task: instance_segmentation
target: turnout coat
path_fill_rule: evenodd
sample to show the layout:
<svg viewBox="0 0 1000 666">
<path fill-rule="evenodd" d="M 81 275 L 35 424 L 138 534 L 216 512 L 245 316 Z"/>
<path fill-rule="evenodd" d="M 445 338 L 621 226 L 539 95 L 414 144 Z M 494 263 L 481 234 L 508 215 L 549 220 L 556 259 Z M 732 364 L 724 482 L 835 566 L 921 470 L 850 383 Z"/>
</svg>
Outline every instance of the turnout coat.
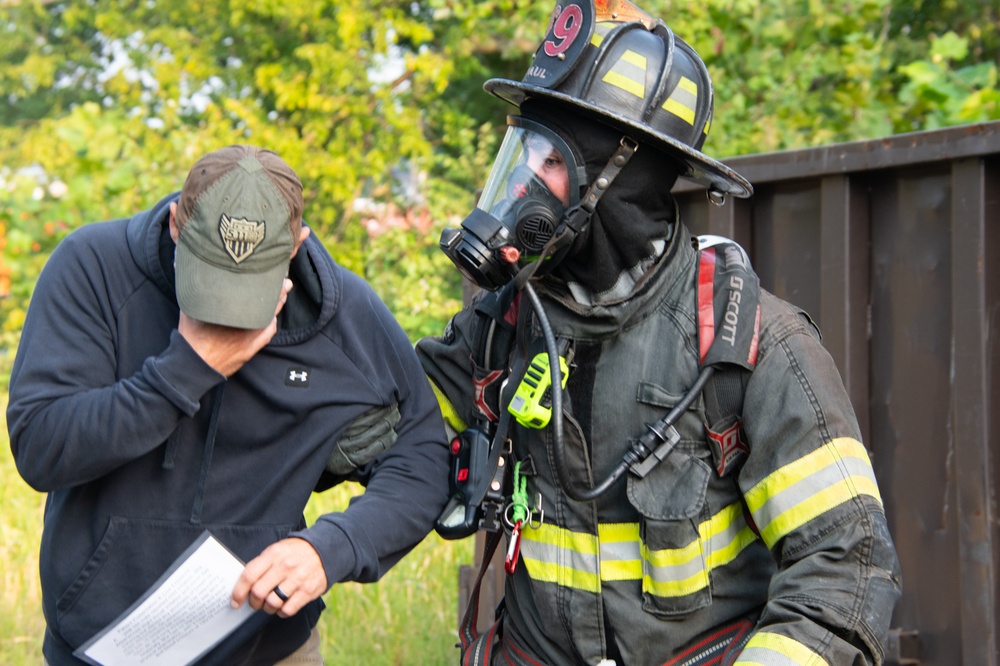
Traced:
<svg viewBox="0 0 1000 666">
<path fill-rule="evenodd" d="M 541 505 L 523 529 L 519 564 L 507 581 L 493 663 L 596 664 L 609 659 L 628 666 L 666 663 L 869 664 L 882 662 L 891 612 L 899 593 L 899 569 L 875 478 L 850 402 L 836 367 L 807 314 L 760 289 L 755 362 L 744 388 L 741 437 L 735 414 L 709 425 L 704 395 L 697 398 L 675 424 L 681 438 L 671 453 L 644 478 L 629 473 L 595 502 L 574 502 L 559 485 L 552 453 L 552 428 L 534 429 L 511 423 L 512 456 L 527 479 L 528 503 Z M 602 306 L 581 306 L 551 277 L 533 282 L 558 342 L 569 352 L 569 376 L 563 401 L 567 474 L 578 488 L 589 489 L 609 474 L 635 439 L 676 404 L 696 380 L 704 353 L 699 340 L 699 251 L 681 226 L 661 258 L 628 299 Z M 545 349 L 539 323 L 527 299 L 504 291 L 480 294 L 450 322 L 443 336 L 418 342 L 417 353 L 437 392 L 446 417 L 455 429 L 498 419 L 520 381 L 526 361 Z M 504 339 L 508 352 L 495 343 L 483 352 L 484 331 L 492 320 L 498 323 L 491 340 Z"/>
</svg>

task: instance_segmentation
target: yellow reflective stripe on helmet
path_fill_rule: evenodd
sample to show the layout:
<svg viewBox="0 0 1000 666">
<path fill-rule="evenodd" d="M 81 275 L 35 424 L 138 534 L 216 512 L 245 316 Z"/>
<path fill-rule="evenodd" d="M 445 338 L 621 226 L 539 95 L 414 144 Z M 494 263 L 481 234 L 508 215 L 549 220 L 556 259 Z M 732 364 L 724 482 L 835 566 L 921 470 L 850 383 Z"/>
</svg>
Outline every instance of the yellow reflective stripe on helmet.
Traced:
<svg viewBox="0 0 1000 666">
<path fill-rule="evenodd" d="M 674 90 L 662 105 L 663 109 L 677 116 L 689 124 L 694 125 L 698 98 L 698 86 L 694 81 L 682 76 Z"/>
<path fill-rule="evenodd" d="M 645 99 L 645 89 L 646 57 L 631 50 L 626 50 L 621 57 L 605 75 L 602 81 L 626 91 L 642 99 Z"/>
<path fill-rule="evenodd" d="M 631 64 L 640 69 L 644 75 L 647 65 L 647 57 L 630 50 L 626 50 L 621 56 L 621 60 Z"/>
<path fill-rule="evenodd" d="M 789 637 L 780 634 L 769 632 L 759 632 L 752 636 L 733 666 L 829 666 L 825 659 L 805 645 Z"/>
<path fill-rule="evenodd" d="M 699 526 L 697 538 L 687 545 L 670 549 L 651 549 L 641 540 L 639 522 L 599 524 L 597 536 L 545 524 L 537 528 L 525 527 L 522 533 L 521 555 L 531 579 L 558 584 L 597 593 L 603 581 L 643 580 L 646 591 L 661 597 L 683 596 L 697 592 L 709 585 L 709 571 L 733 561 L 757 537 L 747 526 L 740 503 L 725 508 Z"/>
<path fill-rule="evenodd" d="M 876 480 L 866 451 L 861 443 L 852 438 L 838 438 L 829 442 L 815 451 L 773 472 L 750 490 L 744 497 L 766 544 L 771 548 L 784 536 L 826 512 L 860 495 L 869 495 L 881 502 Z"/>
<path fill-rule="evenodd" d="M 591 38 L 591 44 L 599 48 L 603 42 L 605 37 L 617 24 L 616 22 L 598 22 L 595 27 L 595 31 Z"/>
<path fill-rule="evenodd" d="M 467 429 L 465 422 L 461 419 L 453 405 L 433 380 L 429 380 L 430 385 L 439 405 L 440 410 L 445 421 L 457 434 Z"/>
</svg>

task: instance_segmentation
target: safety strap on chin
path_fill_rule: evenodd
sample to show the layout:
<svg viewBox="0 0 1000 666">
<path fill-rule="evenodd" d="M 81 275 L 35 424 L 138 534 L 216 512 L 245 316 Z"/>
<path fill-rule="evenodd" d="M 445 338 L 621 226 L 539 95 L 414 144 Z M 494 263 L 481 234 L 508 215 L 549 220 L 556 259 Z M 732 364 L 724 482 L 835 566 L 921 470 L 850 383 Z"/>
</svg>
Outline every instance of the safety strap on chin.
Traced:
<svg viewBox="0 0 1000 666">
<path fill-rule="evenodd" d="M 565 221 L 541 251 L 537 259 L 523 267 L 514 278 L 516 288 L 519 292 L 535 274 L 544 261 L 569 244 L 581 233 L 585 230 L 599 201 L 638 149 L 638 143 L 629 137 L 623 136 L 617 149 L 584 195 L 582 201 L 565 214 Z"/>
</svg>

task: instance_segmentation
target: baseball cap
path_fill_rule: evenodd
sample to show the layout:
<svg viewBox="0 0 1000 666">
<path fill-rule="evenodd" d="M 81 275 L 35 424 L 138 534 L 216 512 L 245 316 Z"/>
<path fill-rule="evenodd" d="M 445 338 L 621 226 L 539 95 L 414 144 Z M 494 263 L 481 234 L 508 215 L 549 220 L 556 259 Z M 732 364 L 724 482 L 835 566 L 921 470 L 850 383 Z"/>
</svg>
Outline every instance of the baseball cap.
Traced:
<svg viewBox="0 0 1000 666">
<path fill-rule="evenodd" d="M 210 153 L 199 160 L 190 171 L 181 191 L 175 220 L 179 233 L 176 251 L 176 295 L 181 310 L 191 318 L 205 322 L 247 329 L 265 328 L 274 316 L 293 249 L 300 234 L 303 208 L 302 185 L 294 171 L 273 151 L 246 145 L 233 145 Z"/>
</svg>

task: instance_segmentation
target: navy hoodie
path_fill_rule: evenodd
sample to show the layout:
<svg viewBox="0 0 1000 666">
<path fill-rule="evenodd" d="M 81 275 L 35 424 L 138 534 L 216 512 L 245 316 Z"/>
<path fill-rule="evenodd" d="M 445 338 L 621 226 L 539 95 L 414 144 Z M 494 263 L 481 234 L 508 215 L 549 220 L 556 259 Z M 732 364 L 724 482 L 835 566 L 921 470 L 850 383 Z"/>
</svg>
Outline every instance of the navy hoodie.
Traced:
<svg viewBox="0 0 1000 666">
<path fill-rule="evenodd" d="M 51 666 L 80 663 L 71 653 L 129 607 L 205 529 L 246 562 L 272 543 L 292 534 L 308 540 L 321 555 L 328 582 L 375 581 L 427 534 L 448 496 L 446 438 L 437 404 L 407 337 L 367 282 L 336 264 L 313 234 L 308 237 L 289 268 L 294 286 L 272 341 L 228 380 L 206 364 L 176 331 L 179 314 L 173 286 L 173 245 L 167 232 L 168 207 L 177 193 L 132 218 L 88 225 L 69 235 L 54 251 L 35 288 L 11 377 L 7 415 L 11 447 L 20 474 L 34 489 L 48 493 L 39 563 L 47 630 L 42 651 Z M 345 428 L 364 411 L 396 403 L 400 410 L 396 443 L 353 474 L 367 488 L 344 512 L 325 515 L 307 528 L 302 512 Z M 324 607 L 318 599 L 287 620 L 259 613 L 199 661 L 204 664 L 270 664 L 300 647 Z"/>
</svg>

